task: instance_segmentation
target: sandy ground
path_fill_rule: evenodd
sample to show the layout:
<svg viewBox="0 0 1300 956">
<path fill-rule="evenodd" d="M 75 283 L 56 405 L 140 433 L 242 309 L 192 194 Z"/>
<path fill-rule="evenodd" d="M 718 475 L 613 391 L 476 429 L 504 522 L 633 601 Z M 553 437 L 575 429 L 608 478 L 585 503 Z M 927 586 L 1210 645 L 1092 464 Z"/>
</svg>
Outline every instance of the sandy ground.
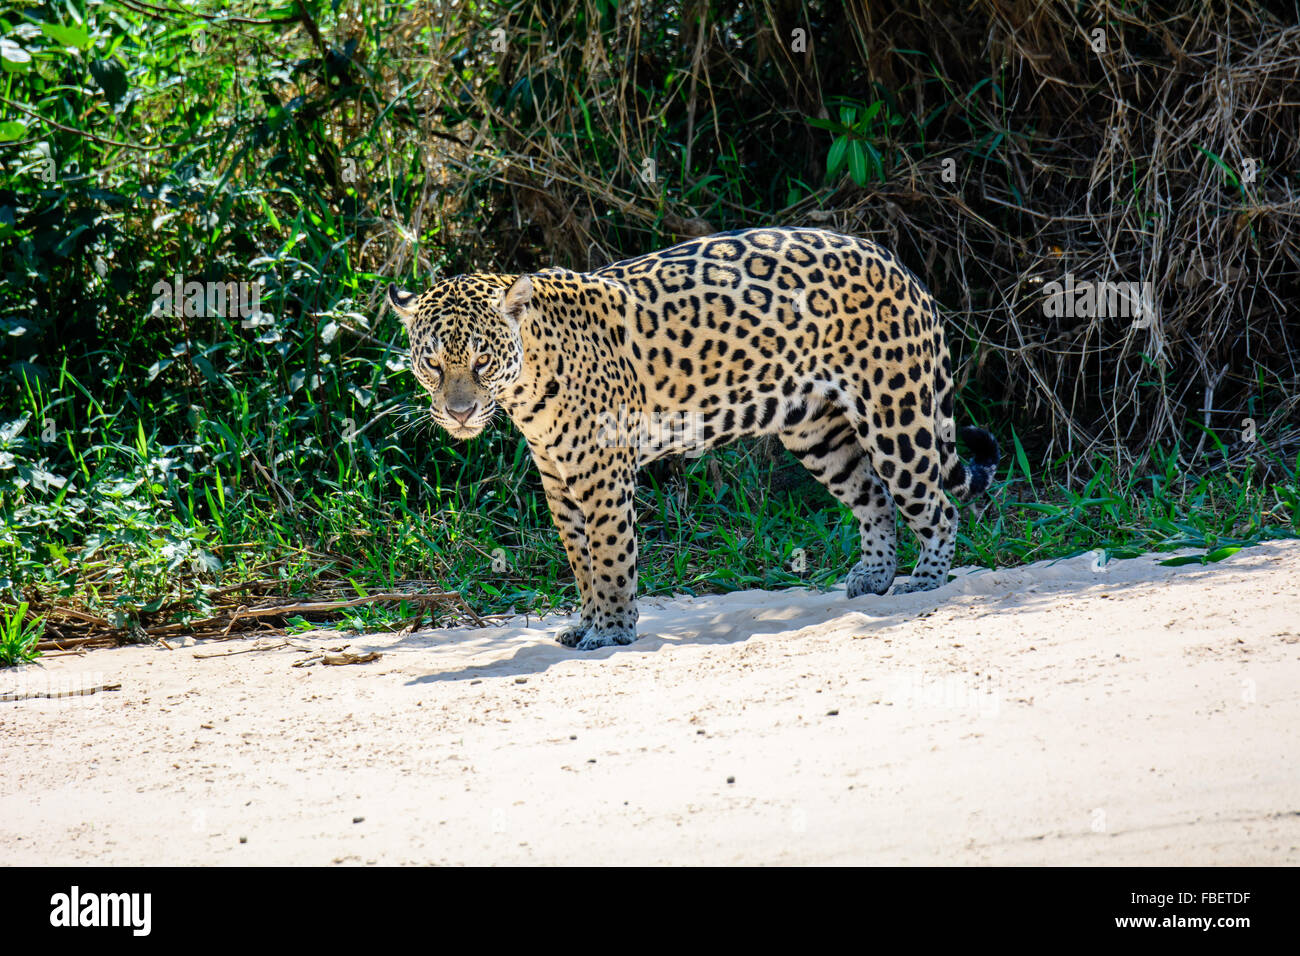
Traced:
<svg viewBox="0 0 1300 956">
<path fill-rule="evenodd" d="M 85 697 L 0 703 L 0 861 L 13 864 L 649 863 L 894 864 L 1292 864 L 1300 862 L 1300 541 L 1249 548 L 1214 566 L 1163 567 L 1155 556 L 1101 566 L 1092 556 L 1001 571 L 962 571 L 946 588 L 925 594 L 857 599 L 798 590 L 642 601 L 641 641 L 584 655 L 552 642 L 562 618 L 485 630 L 445 630 L 339 639 L 319 632 L 305 643 L 383 652 L 372 664 L 292 667 L 308 654 L 287 647 L 198 660 L 195 651 L 247 650 L 252 642 L 95 651 L 0 676 L 0 691 L 111 682 L 123 689 Z"/>
</svg>

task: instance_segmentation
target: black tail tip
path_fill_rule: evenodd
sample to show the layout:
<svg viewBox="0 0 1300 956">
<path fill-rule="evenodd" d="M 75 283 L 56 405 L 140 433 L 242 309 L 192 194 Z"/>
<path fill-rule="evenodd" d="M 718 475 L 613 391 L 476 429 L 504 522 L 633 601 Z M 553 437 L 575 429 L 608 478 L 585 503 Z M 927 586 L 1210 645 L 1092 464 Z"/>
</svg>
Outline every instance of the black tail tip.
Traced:
<svg viewBox="0 0 1300 956">
<path fill-rule="evenodd" d="M 973 456 L 972 464 L 985 469 L 995 470 L 1000 457 L 999 445 L 995 437 L 987 430 L 972 426 L 964 426 L 959 431 L 959 436 L 969 449 Z"/>
<path fill-rule="evenodd" d="M 973 460 L 966 466 L 968 486 L 963 497 L 968 500 L 986 491 L 995 477 L 999 458 L 999 446 L 994 436 L 987 430 L 971 426 L 961 428 L 959 432 L 960 437 L 970 450 Z"/>
</svg>

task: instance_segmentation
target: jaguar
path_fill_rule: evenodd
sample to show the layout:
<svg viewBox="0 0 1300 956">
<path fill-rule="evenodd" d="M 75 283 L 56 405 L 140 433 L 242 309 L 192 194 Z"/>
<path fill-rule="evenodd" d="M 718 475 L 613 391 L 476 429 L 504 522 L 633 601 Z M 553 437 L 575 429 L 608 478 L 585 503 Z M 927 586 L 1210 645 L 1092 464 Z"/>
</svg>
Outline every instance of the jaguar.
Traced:
<svg viewBox="0 0 1300 956">
<path fill-rule="evenodd" d="M 926 590 L 946 584 L 954 553 L 957 512 L 950 498 L 965 502 L 987 489 L 997 469 L 999 446 L 987 429 L 955 426 L 953 370 L 939 309 L 925 286 L 893 253 L 871 241 L 814 228 L 754 228 L 710 235 L 584 273 L 555 268 L 525 275 L 471 274 L 442 279 L 418 295 L 390 285 L 387 300 L 406 327 L 412 372 L 429 394 L 431 419 L 457 439 L 473 438 L 502 410 L 520 430 L 533 457 L 581 597 L 578 622 L 557 635 L 563 645 L 585 650 L 636 641 L 637 547 L 634 492 L 637 469 L 666 454 L 699 454 L 743 436 L 774 435 L 857 518 L 862 555 L 844 580 L 848 598 Z M 897 581 L 896 512 L 918 538 L 918 558 L 909 578 Z M 959 434 L 972 455 L 965 463 L 955 448 Z"/>
</svg>

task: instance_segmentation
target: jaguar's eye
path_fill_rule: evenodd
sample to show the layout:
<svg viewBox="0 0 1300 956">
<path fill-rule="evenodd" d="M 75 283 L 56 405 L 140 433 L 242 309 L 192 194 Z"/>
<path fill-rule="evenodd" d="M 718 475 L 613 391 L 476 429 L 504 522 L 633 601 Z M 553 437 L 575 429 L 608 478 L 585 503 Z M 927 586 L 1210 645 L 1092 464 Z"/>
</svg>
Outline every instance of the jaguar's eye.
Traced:
<svg viewBox="0 0 1300 956">
<path fill-rule="evenodd" d="M 490 358 L 486 355 L 480 355 L 474 362 L 472 368 L 475 373 L 481 373 L 487 370 L 491 362 Z"/>
<path fill-rule="evenodd" d="M 438 365 L 431 362 L 426 362 L 424 366 L 425 374 L 436 383 L 441 379 L 442 373 L 441 369 Z"/>
</svg>

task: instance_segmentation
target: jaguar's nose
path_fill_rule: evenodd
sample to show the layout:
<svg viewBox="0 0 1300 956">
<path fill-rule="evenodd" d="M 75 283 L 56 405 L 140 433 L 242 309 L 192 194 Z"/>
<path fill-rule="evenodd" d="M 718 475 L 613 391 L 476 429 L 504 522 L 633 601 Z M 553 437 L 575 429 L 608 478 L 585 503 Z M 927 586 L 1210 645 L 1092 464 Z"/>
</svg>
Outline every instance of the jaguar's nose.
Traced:
<svg viewBox="0 0 1300 956">
<path fill-rule="evenodd" d="M 445 409 L 451 416 L 463 425 L 467 423 L 479 407 L 477 402 L 471 402 L 464 405 L 456 405 L 448 404 Z"/>
</svg>

